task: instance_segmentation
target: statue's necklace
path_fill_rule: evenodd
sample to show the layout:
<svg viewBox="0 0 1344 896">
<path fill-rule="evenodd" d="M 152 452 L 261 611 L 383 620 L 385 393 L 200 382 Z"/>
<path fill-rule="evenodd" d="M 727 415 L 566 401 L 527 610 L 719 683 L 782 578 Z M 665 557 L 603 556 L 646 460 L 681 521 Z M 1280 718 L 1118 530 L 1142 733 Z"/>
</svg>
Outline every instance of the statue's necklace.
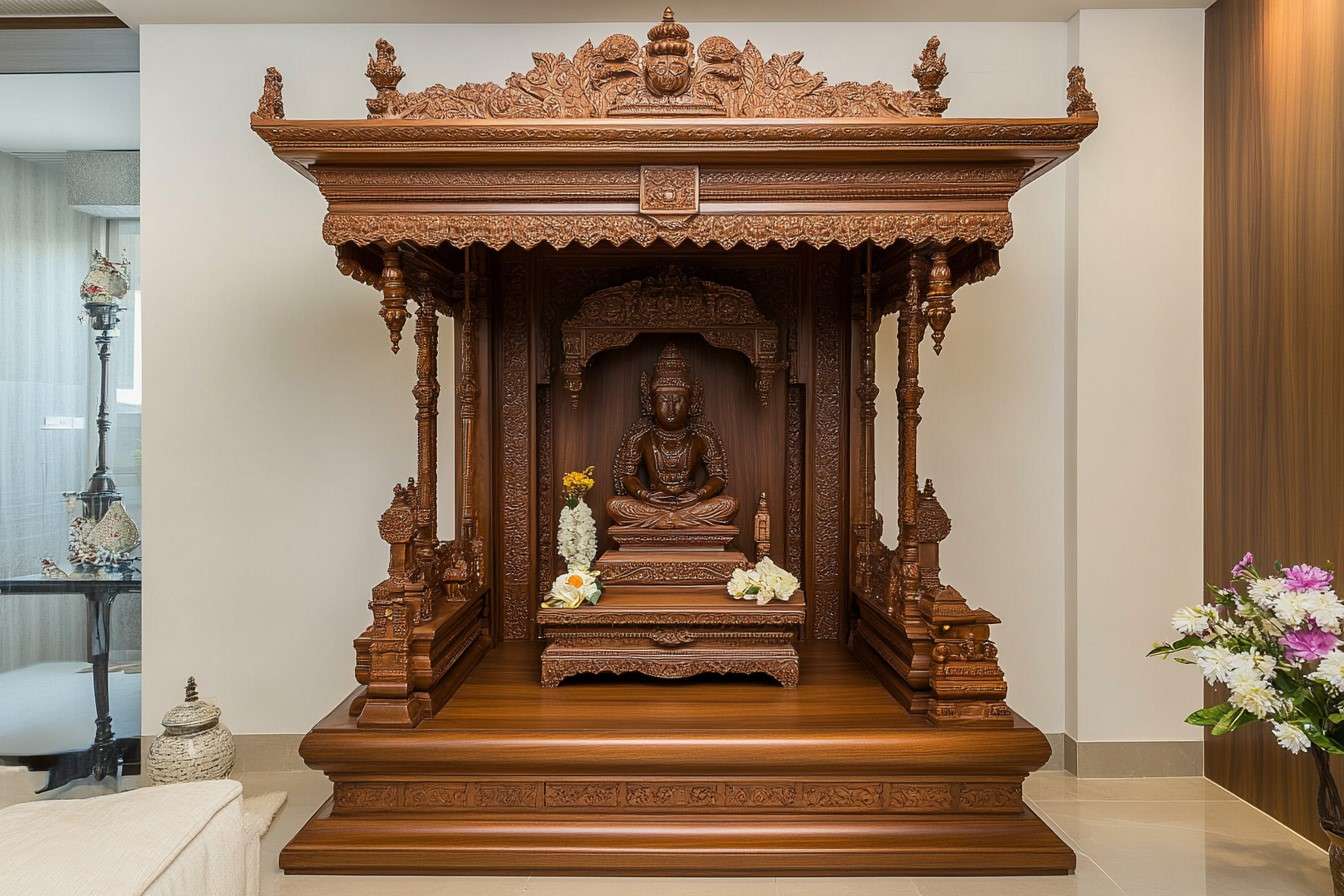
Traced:
<svg viewBox="0 0 1344 896">
<path fill-rule="evenodd" d="M 677 481 L 685 478 L 690 445 L 685 428 L 673 433 L 666 433 L 659 429 L 654 430 L 656 444 L 655 459 L 660 477 L 666 481 L 673 478 Z"/>
</svg>

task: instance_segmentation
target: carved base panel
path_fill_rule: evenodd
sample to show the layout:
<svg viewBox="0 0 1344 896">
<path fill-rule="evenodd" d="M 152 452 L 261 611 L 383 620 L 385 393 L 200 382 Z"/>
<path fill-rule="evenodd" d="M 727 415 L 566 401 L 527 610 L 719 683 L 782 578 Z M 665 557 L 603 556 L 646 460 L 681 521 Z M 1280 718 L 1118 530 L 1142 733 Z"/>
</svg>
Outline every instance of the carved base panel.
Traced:
<svg viewBox="0 0 1344 896">
<path fill-rule="evenodd" d="M 787 688 L 797 687 L 799 679 L 799 656 L 791 638 L 781 639 L 778 643 L 759 642 L 751 637 L 711 638 L 684 632 L 654 632 L 642 637 L 629 638 L 618 635 L 556 641 L 547 646 L 541 657 L 541 685 L 555 688 L 567 677 L 587 673 L 638 673 L 658 678 L 686 678 L 705 673 L 728 674 L 765 673 Z M 676 643 L 683 638 L 697 642 L 686 646 Z"/>
<path fill-rule="evenodd" d="M 796 636 L 805 619 L 805 601 L 801 592 L 788 601 L 758 606 L 752 602 L 732 600 L 719 586 L 646 588 L 609 586 L 599 605 L 572 609 L 542 609 L 537 616 L 543 639 L 548 642 L 540 657 L 542 687 L 555 687 L 568 677 L 585 673 L 639 673 L 657 678 L 686 678 L 701 674 L 766 673 L 788 689 L 798 686 L 800 665 Z"/>
<path fill-rule="evenodd" d="M 722 551 L 739 533 L 737 526 L 705 526 L 682 529 L 654 529 L 613 525 L 607 529 L 608 536 L 619 545 L 622 552 L 663 550 L 684 551 Z"/>
<path fill-rule="evenodd" d="M 595 568 L 602 573 L 604 583 L 612 585 L 636 585 L 665 586 L 726 584 L 734 570 L 748 566 L 747 558 L 739 551 L 710 551 L 679 548 L 655 552 L 642 550 L 632 551 L 621 549 L 607 551 L 597 558 Z"/>
</svg>

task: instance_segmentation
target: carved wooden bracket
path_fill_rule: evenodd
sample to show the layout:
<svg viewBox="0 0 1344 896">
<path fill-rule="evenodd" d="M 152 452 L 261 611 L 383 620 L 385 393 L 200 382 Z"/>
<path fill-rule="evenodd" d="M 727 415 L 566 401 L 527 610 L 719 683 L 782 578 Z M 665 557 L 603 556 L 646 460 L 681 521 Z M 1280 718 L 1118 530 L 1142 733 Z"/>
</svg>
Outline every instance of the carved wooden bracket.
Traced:
<svg viewBox="0 0 1344 896">
<path fill-rule="evenodd" d="M 577 313 L 561 325 L 563 353 L 560 370 L 563 387 L 570 394 L 571 404 L 577 408 L 584 368 L 593 357 L 603 351 L 626 346 L 642 333 L 698 333 L 711 345 L 742 353 L 756 370 L 756 388 L 762 407 L 766 406 L 774 377 L 785 366 L 780 357 L 779 329 L 758 310 L 751 295 L 746 291 L 687 276 L 674 266 L 663 274 L 594 292 L 583 300 Z"/>
</svg>

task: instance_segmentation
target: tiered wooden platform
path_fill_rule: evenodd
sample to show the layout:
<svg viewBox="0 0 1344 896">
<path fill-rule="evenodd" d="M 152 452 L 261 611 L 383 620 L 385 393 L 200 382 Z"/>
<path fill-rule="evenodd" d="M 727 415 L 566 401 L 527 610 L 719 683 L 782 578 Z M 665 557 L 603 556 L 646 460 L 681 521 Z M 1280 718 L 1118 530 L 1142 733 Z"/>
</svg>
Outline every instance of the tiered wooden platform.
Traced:
<svg viewBox="0 0 1344 896">
<path fill-rule="evenodd" d="M 509 642 L 492 650 L 445 706 L 412 731 L 358 730 L 343 702 L 304 739 L 300 753 L 334 780 L 334 794 L 280 855 L 285 871 L 314 873 L 759 874 L 891 874 L 1064 873 L 1074 868 L 1074 854 L 1021 802 L 1021 781 L 1050 755 L 1044 736 L 1019 718 L 1009 728 L 939 727 L 909 713 L 838 643 L 804 642 L 800 687 L 786 690 L 763 676 L 662 681 L 610 677 L 578 680 L 558 688 L 541 687 L 537 643 Z"/>
</svg>

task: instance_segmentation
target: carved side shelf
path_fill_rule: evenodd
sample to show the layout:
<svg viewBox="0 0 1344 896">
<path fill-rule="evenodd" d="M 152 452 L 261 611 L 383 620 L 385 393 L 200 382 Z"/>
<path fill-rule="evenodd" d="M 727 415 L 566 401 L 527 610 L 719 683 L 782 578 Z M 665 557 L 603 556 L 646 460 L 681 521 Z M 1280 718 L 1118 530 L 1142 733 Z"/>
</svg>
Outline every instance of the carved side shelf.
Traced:
<svg viewBox="0 0 1344 896">
<path fill-rule="evenodd" d="M 572 609 L 541 609 L 537 616 L 542 638 L 548 642 L 541 656 L 541 684 L 552 688 L 569 676 L 590 672 L 637 672 L 660 678 L 681 678 L 703 673 L 766 673 L 788 689 L 799 685 L 798 635 L 805 619 L 804 595 L 799 591 L 788 603 L 775 602 L 762 606 L 729 598 L 719 586 L 646 588 L 609 586 L 600 604 Z"/>
</svg>

